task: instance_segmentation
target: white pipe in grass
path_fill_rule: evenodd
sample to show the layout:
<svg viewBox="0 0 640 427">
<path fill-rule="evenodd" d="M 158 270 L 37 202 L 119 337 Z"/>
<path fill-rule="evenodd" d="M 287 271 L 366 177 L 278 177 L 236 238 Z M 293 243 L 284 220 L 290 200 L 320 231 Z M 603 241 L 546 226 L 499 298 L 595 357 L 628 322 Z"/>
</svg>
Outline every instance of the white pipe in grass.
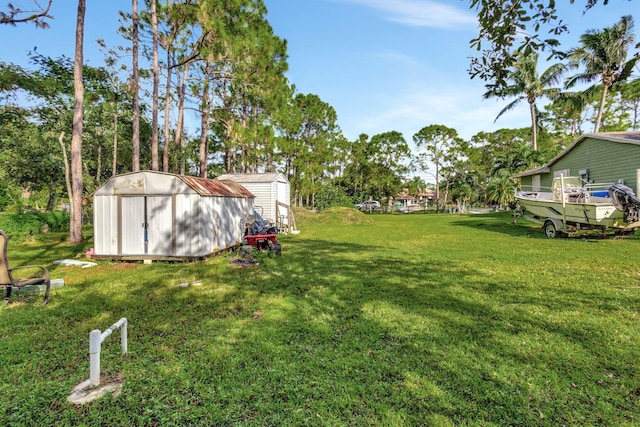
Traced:
<svg viewBox="0 0 640 427">
<path fill-rule="evenodd" d="M 90 356 L 90 386 L 94 387 L 100 385 L 100 361 L 101 343 L 116 329 L 121 328 L 121 339 L 122 355 L 126 354 L 128 350 L 127 337 L 127 318 L 121 318 L 120 320 L 103 332 L 99 330 L 93 330 L 90 334 L 89 338 Z"/>
</svg>

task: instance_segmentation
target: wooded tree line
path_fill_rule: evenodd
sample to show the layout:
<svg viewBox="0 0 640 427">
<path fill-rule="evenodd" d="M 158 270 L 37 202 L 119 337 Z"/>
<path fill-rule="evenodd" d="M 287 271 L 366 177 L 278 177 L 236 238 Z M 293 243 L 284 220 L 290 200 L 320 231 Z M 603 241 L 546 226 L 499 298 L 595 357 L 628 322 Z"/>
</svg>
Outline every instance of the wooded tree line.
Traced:
<svg viewBox="0 0 640 427">
<path fill-rule="evenodd" d="M 87 198 L 99 184 L 114 174 L 145 169 L 213 177 L 223 172 L 281 171 L 291 180 L 293 203 L 300 205 L 315 205 L 317 195 L 329 186 L 338 187 L 349 198 L 360 201 L 372 198 L 390 200 L 404 187 L 419 192 L 427 186 L 418 179 L 409 180 L 410 172 L 422 171 L 434 177 L 438 199 L 469 203 L 506 203 L 513 186 L 509 177 L 517 171 L 543 163 L 584 130 L 590 121 L 602 131 L 637 129 L 640 89 L 634 66 L 633 22 L 626 20 L 624 31 L 606 29 L 607 38 L 614 33 L 626 39 L 615 56 L 615 71 L 601 72 L 589 50 L 595 36 L 581 39 L 582 46 L 573 50 L 568 63 L 538 77 L 536 51 L 523 49 L 501 75 L 502 85 L 496 79 L 488 83 L 486 97 L 516 98 L 503 112 L 527 99 L 532 113 L 532 128 L 476 134 L 467 142 L 445 125 L 428 125 L 411 137 L 418 151 L 412 154 L 405 137 L 395 130 L 349 141 L 342 135 L 335 110 L 315 94 L 300 94 L 287 78 L 287 43 L 272 32 L 262 0 L 229 0 L 143 1 L 138 12 L 137 0 L 132 1 L 132 10 L 121 13 L 122 46 L 109 46 L 101 42 L 106 64 L 101 67 L 80 67 L 83 90 L 80 162 L 82 195 Z M 65 57 L 49 58 L 32 51 L 30 68 L 0 62 L 0 125 L 3 131 L 0 140 L 0 206 L 14 200 L 16 188 L 45 191 L 49 210 L 53 208 L 57 197 L 73 193 L 69 163 L 74 157 L 70 147 L 78 89 L 74 87 L 74 61 Z M 560 76 L 574 70 L 574 83 L 594 81 L 587 90 L 573 92 L 556 86 Z M 551 102 L 539 111 L 536 101 L 546 96 Z"/>
</svg>

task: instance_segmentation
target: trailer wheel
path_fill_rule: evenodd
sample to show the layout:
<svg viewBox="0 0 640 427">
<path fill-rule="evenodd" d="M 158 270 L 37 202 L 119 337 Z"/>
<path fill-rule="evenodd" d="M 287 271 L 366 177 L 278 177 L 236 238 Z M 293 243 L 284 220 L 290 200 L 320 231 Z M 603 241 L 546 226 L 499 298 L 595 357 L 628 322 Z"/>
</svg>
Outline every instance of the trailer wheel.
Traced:
<svg viewBox="0 0 640 427">
<path fill-rule="evenodd" d="M 560 234 L 557 229 L 556 226 L 553 221 L 548 220 L 544 223 L 543 227 L 544 233 L 547 238 L 554 238 L 559 237 Z"/>
</svg>

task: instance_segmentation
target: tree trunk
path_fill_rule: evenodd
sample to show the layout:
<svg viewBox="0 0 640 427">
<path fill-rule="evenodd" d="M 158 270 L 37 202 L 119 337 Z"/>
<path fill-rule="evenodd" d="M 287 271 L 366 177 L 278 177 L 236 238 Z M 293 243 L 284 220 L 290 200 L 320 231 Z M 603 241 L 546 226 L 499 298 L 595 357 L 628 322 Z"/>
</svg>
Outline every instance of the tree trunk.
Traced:
<svg viewBox="0 0 640 427">
<path fill-rule="evenodd" d="M 133 95 L 132 104 L 132 171 L 136 172 L 140 170 L 140 121 L 139 92 L 138 46 L 139 42 L 138 37 L 139 27 L 138 4 L 138 0 L 132 0 L 132 61 L 133 75 L 130 89 Z"/>
<path fill-rule="evenodd" d="M 118 120 L 117 101 L 114 100 L 114 119 L 113 124 L 114 128 L 113 145 L 113 151 L 112 172 L 112 176 L 115 176 L 117 173 L 117 157 L 118 135 Z"/>
<path fill-rule="evenodd" d="M 156 0 L 151 0 L 151 7 L 152 29 L 152 36 L 153 40 L 152 44 L 153 66 L 153 83 L 152 106 L 152 171 L 159 171 L 158 146 L 158 101 L 159 79 L 158 43 L 158 21 Z"/>
<path fill-rule="evenodd" d="M 76 38 L 74 68 L 74 93 L 75 103 L 73 117 L 73 125 L 71 149 L 71 166 L 73 210 L 71 211 L 70 226 L 70 241 L 77 244 L 83 240 L 82 231 L 82 202 L 83 186 L 82 163 L 81 151 L 82 147 L 83 115 L 84 93 L 82 68 L 83 64 L 83 51 L 84 23 L 86 8 L 86 0 L 78 0 L 76 31 Z"/>
<path fill-rule="evenodd" d="M 172 46 L 167 46 L 167 79 L 166 86 L 164 124 L 164 132 L 163 163 L 163 172 L 169 172 L 169 155 L 170 133 L 170 116 L 171 94 L 171 83 L 172 69 L 170 65 L 171 54 L 170 50 Z"/>
<path fill-rule="evenodd" d="M 98 148 L 97 156 L 96 177 L 96 184 L 100 186 L 101 180 L 101 175 L 102 161 L 101 157 L 102 157 L 101 149 L 101 145 L 99 145 Z"/>
<path fill-rule="evenodd" d="M 46 212 L 53 212 L 55 206 L 56 196 L 56 191 L 55 186 L 51 185 L 48 189 L 49 191 L 49 195 L 46 210 Z"/>
<path fill-rule="evenodd" d="M 607 85 L 603 83 L 603 89 L 599 107 L 595 125 L 594 129 L 594 133 L 598 133 L 600 128 L 601 124 L 602 117 L 605 105 L 606 96 L 608 91 L 608 85 Z"/>
<path fill-rule="evenodd" d="M 435 177 L 434 175 L 435 181 L 436 201 L 436 213 L 440 212 L 439 207 L 440 209 L 440 203 L 439 182 L 439 164 L 437 161 L 435 164 Z"/>
<path fill-rule="evenodd" d="M 181 82 L 178 88 L 178 117 L 175 136 L 175 145 L 180 146 L 180 174 L 185 175 L 184 142 L 183 132 L 184 122 L 184 106 L 189 63 L 185 64 Z"/>
<path fill-rule="evenodd" d="M 207 177 L 207 166 L 209 129 L 210 104 L 209 99 L 209 79 L 211 78 L 212 68 L 211 64 L 208 60 L 205 66 L 204 84 L 202 88 L 201 107 L 201 132 L 199 144 L 199 163 L 200 177 L 205 178 Z"/>
<path fill-rule="evenodd" d="M 532 127 L 532 147 L 534 151 L 537 151 L 537 125 L 535 109 L 535 105 L 534 103 L 530 103 L 530 111 Z"/>
<path fill-rule="evenodd" d="M 61 146 L 63 155 L 63 159 L 65 171 L 65 182 L 70 203 L 70 212 L 73 212 L 74 201 L 73 198 L 73 193 L 70 175 L 70 167 L 67 155 L 66 148 L 64 144 L 64 137 L 65 133 L 62 131 L 59 137 L 59 142 Z"/>
</svg>

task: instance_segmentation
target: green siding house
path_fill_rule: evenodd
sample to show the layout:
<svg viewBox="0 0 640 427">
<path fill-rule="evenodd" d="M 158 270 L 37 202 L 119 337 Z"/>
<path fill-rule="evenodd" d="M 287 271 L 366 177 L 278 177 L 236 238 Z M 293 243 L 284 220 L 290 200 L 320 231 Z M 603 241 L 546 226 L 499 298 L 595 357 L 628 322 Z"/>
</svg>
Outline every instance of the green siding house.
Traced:
<svg viewBox="0 0 640 427">
<path fill-rule="evenodd" d="M 640 194 L 640 132 L 611 132 L 609 133 L 591 133 L 582 135 L 563 151 L 543 166 L 516 174 L 514 177 L 519 179 L 523 188 L 531 188 L 535 190 L 551 187 L 553 179 L 561 175 L 568 176 L 578 176 L 589 182 L 596 183 L 622 183 Z"/>
</svg>

